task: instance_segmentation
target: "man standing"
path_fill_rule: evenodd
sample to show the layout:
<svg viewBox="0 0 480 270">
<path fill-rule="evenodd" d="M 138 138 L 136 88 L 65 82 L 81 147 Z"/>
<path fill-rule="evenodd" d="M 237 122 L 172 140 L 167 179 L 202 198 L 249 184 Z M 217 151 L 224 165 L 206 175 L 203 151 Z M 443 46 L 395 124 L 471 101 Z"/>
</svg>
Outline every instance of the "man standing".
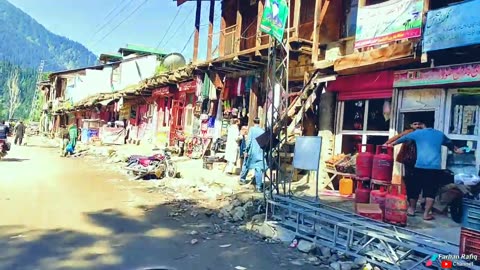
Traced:
<svg viewBox="0 0 480 270">
<path fill-rule="evenodd" d="M 415 176 L 415 165 L 417 158 L 416 149 L 416 145 L 414 141 L 408 141 L 403 143 L 399 152 L 395 160 L 403 165 L 404 171 L 404 181 L 406 189 L 407 196 L 409 203 L 409 208 L 406 213 L 410 216 L 414 216 L 415 212 L 415 207 L 417 203 L 418 197 L 420 192 L 420 188 L 418 184 L 418 181 Z M 425 128 L 425 124 L 421 121 L 416 121 L 410 124 L 410 128 L 388 140 L 386 143 L 388 145 L 394 142 L 408 134 L 414 132 L 415 130 Z"/>
<path fill-rule="evenodd" d="M 454 146 L 452 142 L 443 132 L 430 128 L 416 130 L 400 138 L 392 144 L 395 145 L 411 141 L 416 142 L 417 158 L 415 165 L 415 180 L 418 184 L 418 188 L 416 196 L 411 198 L 410 208 L 416 209 L 416 204 L 420 191 L 423 191 L 423 196 L 426 200 L 425 209 L 423 216 L 423 220 L 433 220 L 434 218 L 431 212 L 433 205 L 439 186 L 438 181 L 442 174 L 441 166 L 442 162 L 442 146 L 447 146 L 449 150 L 454 151 L 459 154 L 463 153 L 463 151 Z"/>
<path fill-rule="evenodd" d="M 263 151 L 258 143 L 256 139 L 265 132 L 259 125 L 260 121 L 258 117 L 253 120 L 254 126 L 249 130 L 246 149 L 245 150 L 245 159 L 240 176 L 240 183 L 245 185 L 247 174 L 250 169 L 255 169 L 255 176 L 256 188 L 258 192 L 262 192 L 263 188 L 263 172 L 265 169 L 265 163 Z"/>
<path fill-rule="evenodd" d="M 25 129 L 26 129 L 24 123 L 23 125 L 23 121 L 19 121 L 19 122 L 15 127 L 14 129 L 15 133 L 15 138 L 14 142 L 16 146 L 17 144 L 21 146 L 22 145 L 23 137 L 24 139 Z"/>
</svg>

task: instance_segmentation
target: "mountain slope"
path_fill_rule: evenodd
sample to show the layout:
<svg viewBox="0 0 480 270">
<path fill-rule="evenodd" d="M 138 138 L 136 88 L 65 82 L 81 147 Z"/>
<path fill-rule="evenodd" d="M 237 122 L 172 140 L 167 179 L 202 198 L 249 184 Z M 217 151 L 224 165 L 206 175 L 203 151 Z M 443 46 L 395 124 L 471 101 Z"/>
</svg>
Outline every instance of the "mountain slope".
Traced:
<svg viewBox="0 0 480 270">
<path fill-rule="evenodd" d="M 54 71 L 77 68 L 96 64 L 96 56 L 81 44 L 64 37 L 54 34 L 48 30 L 24 12 L 6 0 L 0 0 L 0 60 L 7 61 L 19 66 L 24 67 L 37 68 L 42 59 L 46 61 L 44 70 L 49 71 Z"/>
</svg>

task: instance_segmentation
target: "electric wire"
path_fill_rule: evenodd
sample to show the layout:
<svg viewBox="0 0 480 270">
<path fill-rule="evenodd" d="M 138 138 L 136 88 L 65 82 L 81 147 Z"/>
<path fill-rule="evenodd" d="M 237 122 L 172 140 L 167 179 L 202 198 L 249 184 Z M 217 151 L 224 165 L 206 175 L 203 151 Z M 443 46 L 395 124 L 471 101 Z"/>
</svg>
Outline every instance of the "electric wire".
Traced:
<svg viewBox="0 0 480 270">
<path fill-rule="evenodd" d="M 127 3 L 112 17 L 103 24 L 101 25 L 99 29 L 95 31 L 95 33 L 91 36 L 90 40 L 91 38 L 90 42 L 92 42 L 95 36 L 101 32 L 106 27 L 112 23 L 114 19 L 118 17 L 122 12 L 126 10 L 126 8 L 130 6 L 131 3 L 133 3 L 133 0 L 132 0 L 124 2 Z"/>
<path fill-rule="evenodd" d="M 137 12 L 142 6 L 146 4 L 149 0 L 145 0 L 139 5 L 128 15 L 118 24 L 111 30 L 98 41 L 92 46 L 95 46 L 106 38 L 112 33 L 127 20 Z"/>
<path fill-rule="evenodd" d="M 180 7 L 177 11 L 174 17 L 170 23 L 170 24 L 165 32 L 165 33 L 159 43 L 157 44 L 156 49 L 159 49 L 160 46 L 167 35 L 170 29 L 175 21 L 181 10 L 183 6 L 180 6 Z"/>
</svg>

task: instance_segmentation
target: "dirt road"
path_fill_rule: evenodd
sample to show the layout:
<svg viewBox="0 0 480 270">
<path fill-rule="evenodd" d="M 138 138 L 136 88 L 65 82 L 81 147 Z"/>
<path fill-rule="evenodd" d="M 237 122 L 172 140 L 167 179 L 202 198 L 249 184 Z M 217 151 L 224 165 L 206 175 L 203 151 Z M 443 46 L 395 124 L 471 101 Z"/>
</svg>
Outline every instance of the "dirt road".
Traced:
<svg viewBox="0 0 480 270">
<path fill-rule="evenodd" d="M 215 218 L 207 215 L 171 217 L 172 205 L 165 204 L 159 194 L 151 194 L 136 188 L 135 184 L 125 180 L 119 175 L 100 170 L 84 159 L 60 158 L 56 149 L 41 146 L 13 147 L 9 156 L 0 162 L 0 269 L 10 270 L 102 269 L 114 269 L 125 270 L 164 266 L 168 269 L 237 269 L 275 269 L 320 269 L 311 265 L 298 266 L 291 263 L 300 253 L 286 249 L 282 244 L 269 244 L 253 236 L 224 226 L 220 233 Z"/>
</svg>

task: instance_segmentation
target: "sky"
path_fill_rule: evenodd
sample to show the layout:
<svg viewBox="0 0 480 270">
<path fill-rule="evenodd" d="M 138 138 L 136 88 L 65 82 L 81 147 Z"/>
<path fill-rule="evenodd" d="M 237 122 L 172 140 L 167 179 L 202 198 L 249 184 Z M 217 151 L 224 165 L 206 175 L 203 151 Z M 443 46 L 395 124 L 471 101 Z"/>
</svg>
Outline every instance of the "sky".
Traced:
<svg viewBox="0 0 480 270">
<path fill-rule="evenodd" d="M 95 54 L 114 52 L 127 44 L 133 44 L 156 47 L 167 52 L 181 52 L 187 60 L 191 59 L 193 52 L 193 37 L 196 2 L 188 2 L 178 7 L 173 0 L 41 0 L 7 0 L 28 14 L 53 33 L 60 35 L 81 43 Z M 204 60 L 206 53 L 209 2 L 202 2 L 202 13 L 201 17 L 199 58 Z M 216 2 L 215 12 L 214 33 L 218 32 L 220 16 L 220 2 Z M 218 38 L 214 38 L 214 48 Z"/>
</svg>

